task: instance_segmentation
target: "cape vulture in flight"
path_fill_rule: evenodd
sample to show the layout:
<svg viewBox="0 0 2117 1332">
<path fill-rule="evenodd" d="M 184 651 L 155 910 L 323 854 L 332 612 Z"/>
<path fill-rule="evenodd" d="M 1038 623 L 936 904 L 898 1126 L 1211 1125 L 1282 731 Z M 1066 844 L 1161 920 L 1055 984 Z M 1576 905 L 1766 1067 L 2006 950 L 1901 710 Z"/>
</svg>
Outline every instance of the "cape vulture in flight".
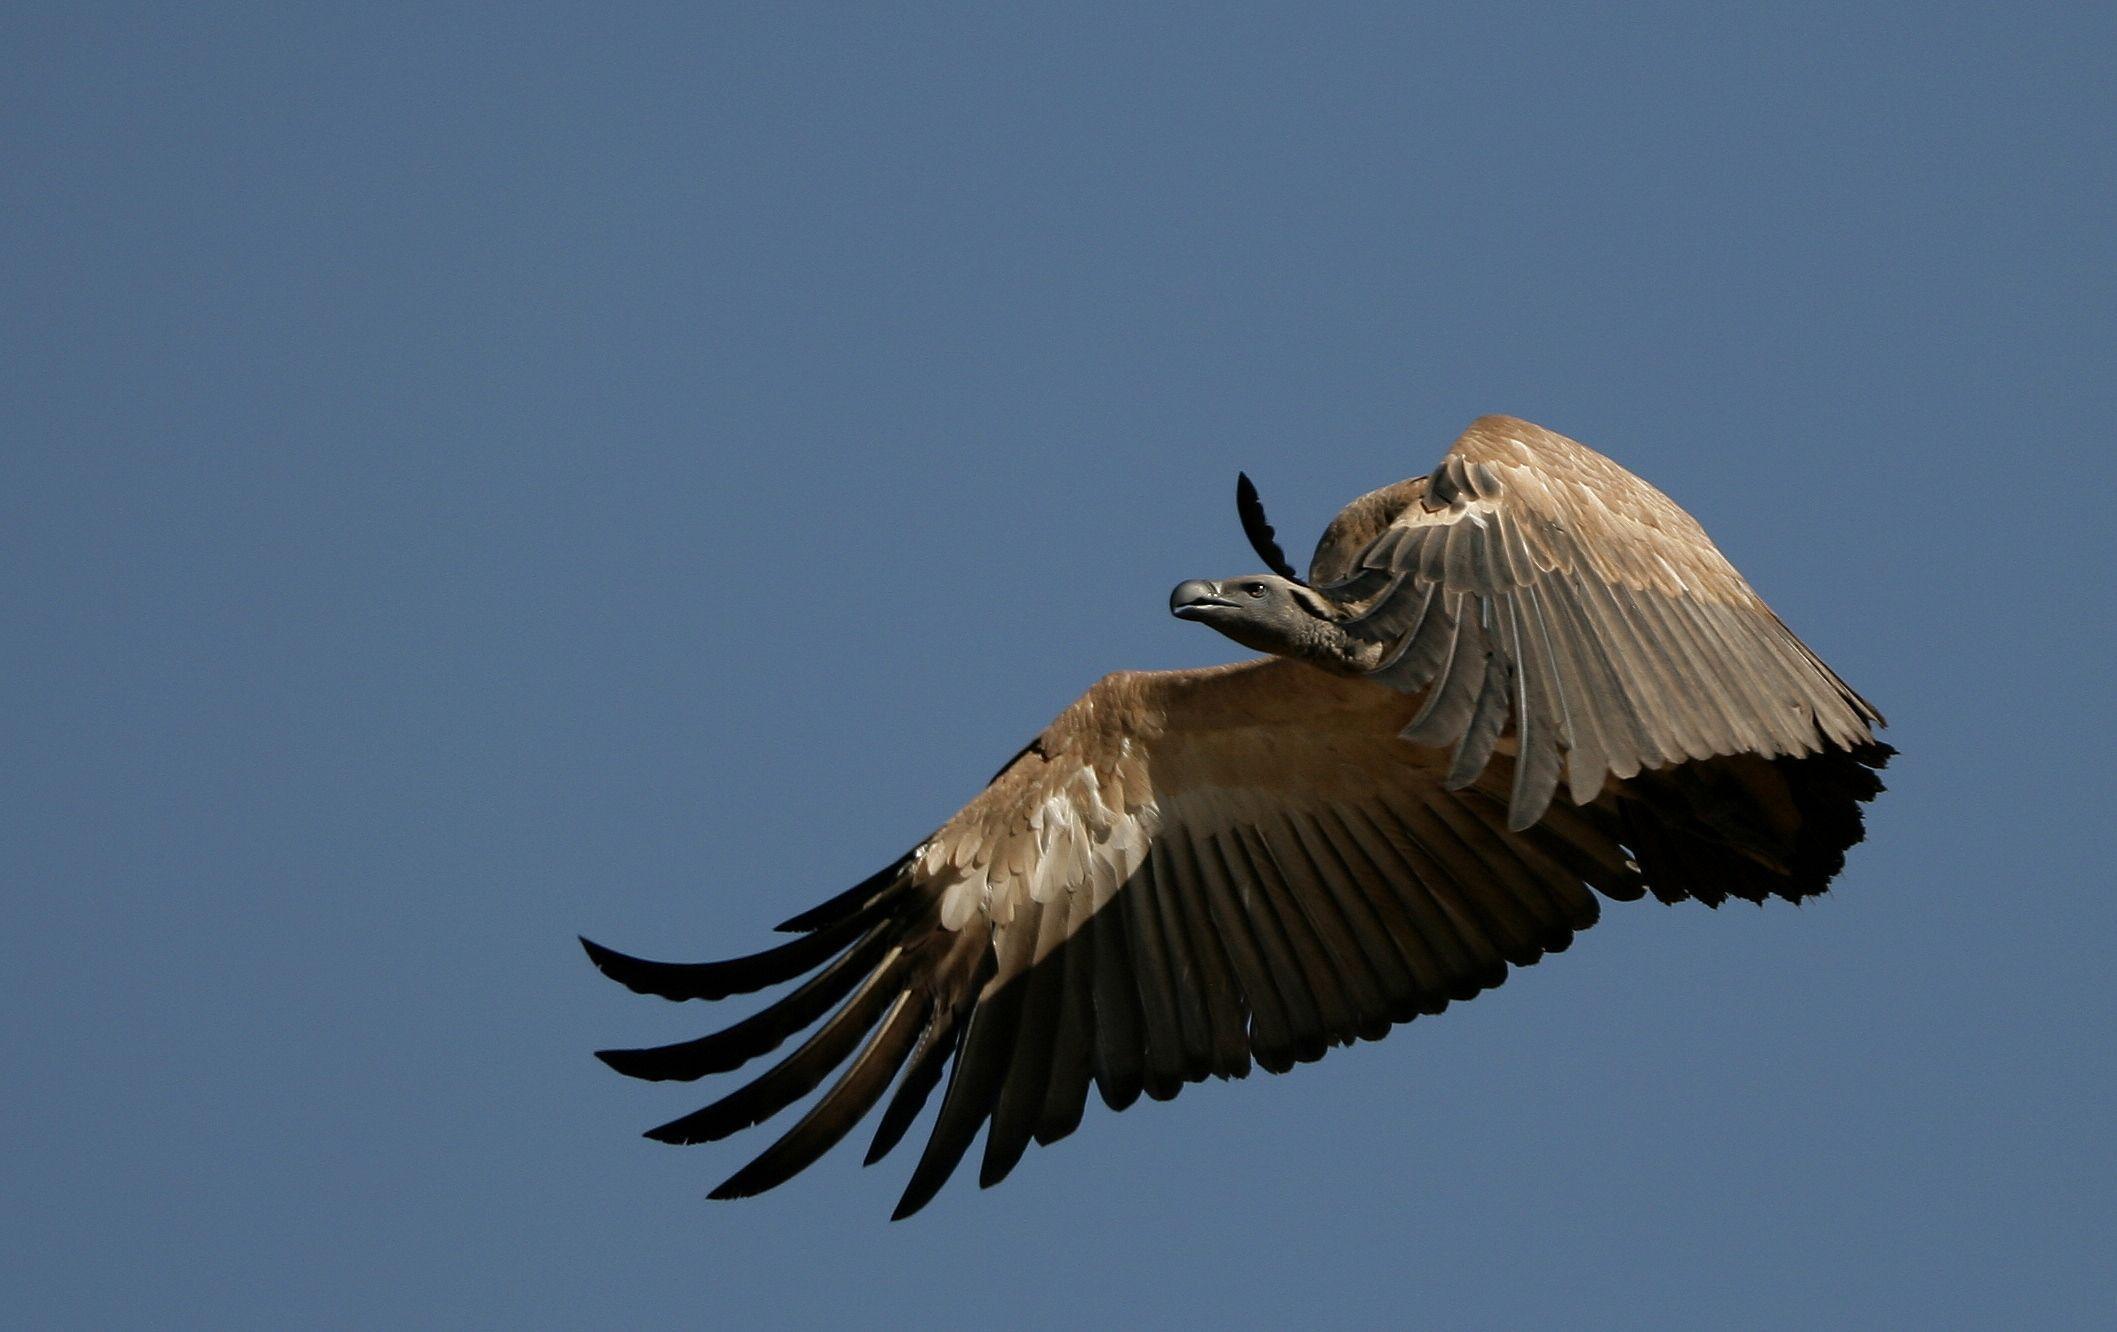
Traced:
<svg viewBox="0 0 2117 1332">
<path fill-rule="evenodd" d="M 1178 585 L 1170 610 L 1270 656 L 1206 669 L 1111 674 L 1091 686 L 954 816 L 873 877 L 784 923 L 793 941 L 743 958 L 695 965 L 643 961 L 582 940 L 597 968 L 636 992 L 706 1001 L 806 978 L 763 1010 L 697 1041 L 599 1054 L 622 1074 L 680 1081 L 733 1070 L 816 1025 L 793 1053 L 712 1104 L 648 1132 L 670 1144 L 717 1140 L 766 1120 L 843 1071 L 788 1131 L 711 1194 L 741 1198 L 781 1184 L 838 1142 L 889 1093 L 866 1160 L 894 1149 L 946 1075 L 938 1112 L 895 1215 L 924 1207 L 985 1128 L 980 1184 L 1006 1177 L 1031 1141 L 1050 1144 L 1078 1127 L 1091 1086 L 1113 1110 L 1258 1066 L 1277 1073 L 1496 986 L 1596 921 L 1600 899 L 1799 900 L 1823 892 L 1863 832 L 1862 811 L 1892 750 L 1873 737 L 1882 717 L 1779 621 L 1688 515 L 1646 482 L 1582 445 L 1522 420 L 1490 416 L 1474 423 L 1433 471 L 1356 498 L 1327 527 L 1304 579 L 1284 559 L 1246 477 L 1237 502 L 1248 538 L 1272 572 Z"/>
</svg>

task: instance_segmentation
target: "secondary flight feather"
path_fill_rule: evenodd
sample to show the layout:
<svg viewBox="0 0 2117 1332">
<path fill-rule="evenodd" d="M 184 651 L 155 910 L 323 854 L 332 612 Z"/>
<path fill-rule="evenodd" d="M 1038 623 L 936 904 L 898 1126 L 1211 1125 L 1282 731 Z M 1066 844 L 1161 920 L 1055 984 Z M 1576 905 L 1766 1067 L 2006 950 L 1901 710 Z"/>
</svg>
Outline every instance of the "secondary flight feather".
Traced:
<svg viewBox="0 0 2117 1332">
<path fill-rule="evenodd" d="M 731 1199 L 774 1187 L 809 1165 L 882 1105 L 867 1162 L 889 1154 L 947 1080 L 897 1217 L 927 1204 L 984 1131 L 980 1184 L 1004 1179 L 1029 1146 L 1071 1134 L 1093 1089 L 1114 1110 L 1204 1079 L 1284 1070 L 1491 988 L 1595 922 L 1602 899 L 1797 900 L 1824 891 L 1863 832 L 1862 811 L 1892 750 L 1873 736 L 1883 718 L 1781 623 L 1685 512 L 1644 481 L 1583 445 L 1518 419 L 1477 420 L 1433 471 L 1354 499 L 1324 532 L 1305 580 L 1287 563 L 1247 476 L 1238 481 L 1238 516 L 1268 573 L 1179 584 L 1170 608 L 1268 656 L 1223 667 L 1107 675 L 1062 713 L 961 811 L 875 876 L 781 925 L 797 939 L 754 955 L 703 965 L 644 961 L 583 940 L 594 965 L 635 992 L 708 1001 L 798 980 L 784 997 L 722 1031 L 677 1045 L 599 1053 L 618 1072 L 661 1081 L 729 1072 L 815 1030 L 764 1074 L 647 1136 L 673 1144 L 717 1140 L 767 1120 L 837 1076 L 794 1125 L 711 1195 Z"/>
</svg>

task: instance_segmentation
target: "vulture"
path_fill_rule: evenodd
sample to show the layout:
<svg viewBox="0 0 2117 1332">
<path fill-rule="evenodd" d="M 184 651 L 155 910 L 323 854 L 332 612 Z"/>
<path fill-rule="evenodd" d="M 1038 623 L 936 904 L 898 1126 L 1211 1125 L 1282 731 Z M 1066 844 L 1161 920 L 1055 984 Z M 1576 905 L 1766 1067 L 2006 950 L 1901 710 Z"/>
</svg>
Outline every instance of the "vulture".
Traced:
<svg viewBox="0 0 2117 1332">
<path fill-rule="evenodd" d="M 1284 1071 L 1497 986 L 1597 921 L 1601 900 L 1799 901 L 1823 892 L 1843 865 L 1892 749 L 1874 736 L 1884 719 L 1776 617 L 1688 514 L 1641 478 L 1577 442 L 1516 418 L 1478 419 L 1432 471 L 1355 498 L 1326 528 L 1304 578 L 1287 563 L 1247 477 L 1237 479 L 1238 515 L 1267 572 L 1177 585 L 1170 610 L 1267 656 L 1204 669 L 1114 673 L 1096 682 L 939 828 L 864 882 L 784 922 L 790 942 L 734 960 L 688 964 L 648 961 L 581 940 L 596 968 L 633 991 L 672 1000 L 716 1000 L 798 980 L 784 996 L 721 1031 L 674 1045 L 598 1052 L 620 1074 L 682 1081 L 732 1071 L 815 1029 L 762 1074 L 646 1136 L 675 1145 L 718 1140 L 765 1121 L 837 1076 L 790 1128 L 710 1194 L 735 1199 L 775 1187 L 812 1163 L 881 1103 L 868 1164 L 895 1149 L 939 1087 L 938 1109 L 895 1216 L 925 1207 L 984 1130 L 980 1185 L 1004 1179 L 1032 1141 L 1049 1145 L 1078 1128 L 1091 1088 L 1116 1111 L 1205 1079 Z"/>
</svg>

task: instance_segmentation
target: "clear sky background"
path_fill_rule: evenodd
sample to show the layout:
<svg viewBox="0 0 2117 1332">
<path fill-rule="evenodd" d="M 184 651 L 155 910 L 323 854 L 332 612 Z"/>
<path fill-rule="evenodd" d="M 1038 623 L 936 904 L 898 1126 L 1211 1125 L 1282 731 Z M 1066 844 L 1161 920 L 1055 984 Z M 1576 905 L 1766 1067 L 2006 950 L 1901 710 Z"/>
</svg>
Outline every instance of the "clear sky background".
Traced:
<svg viewBox="0 0 2117 1332">
<path fill-rule="evenodd" d="M 773 6 L 8 6 L 0 41 L 0 1058 L 0 1290 L 24 1326 L 815 1326 L 839 1317 L 933 1325 L 2088 1324 L 2114 1307 L 2111 807 L 2115 11 L 2109 5 Z M 624 1081 L 589 1051 L 694 1036 L 733 1015 L 629 995 L 590 970 L 573 935 L 675 959 L 727 955 L 910 846 L 1101 672 L 1228 660 L 1233 645 L 1165 613 L 1174 582 L 1249 569 L 1230 491 L 1246 467 L 1296 551 L 1353 494 L 1427 469 L 1474 415 L 1524 415 L 1608 451 L 1689 506 L 1794 628 L 1889 714 L 1901 757 L 1836 893 L 1807 908 L 1613 906 L 1578 946 L 1465 1007 L 1303 1069 L 1089 1120 L 989 1193 L 962 1176 L 913 1222 L 885 1223 L 910 1159 L 860 1171 L 856 1144 L 762 1200 L 702 1199 L 770 1135 L 681 1150 L 635 1136 L 717 1090 Z"/>
</svg>

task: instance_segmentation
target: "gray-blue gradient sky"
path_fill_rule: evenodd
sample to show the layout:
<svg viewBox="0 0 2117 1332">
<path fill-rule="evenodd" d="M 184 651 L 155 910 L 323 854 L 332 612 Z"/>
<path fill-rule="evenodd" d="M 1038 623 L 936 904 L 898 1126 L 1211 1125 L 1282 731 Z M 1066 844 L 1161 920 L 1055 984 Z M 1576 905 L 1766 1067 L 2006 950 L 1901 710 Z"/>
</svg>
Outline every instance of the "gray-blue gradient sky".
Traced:
<svg viewBox="0 0 2117 1332">
<path fill-rule="evenodd" d="M 23 1325 L 806 1326 L 844 1317 L 948 1326 L 2083 1323 L 2112 1309 L 2111 663 L 2114 11 L 2109 5 L 775 6 L 11 6 L 0 22 L 0 995 L 6 1304 Z M 1429 467 L 1465 422 L 1488 410 L 1525 415 L 1611 452 L 1690 507 L 1793 627 L 1889 714 L 1902 756 L 1836 894 L 1806 908 L 1616 906 L 1576 947 L 1473 1003 L 1310 1067 L 1089 1120 L 986 1194 L 961 1177 L 915 1222 L 884 1223 L 910 1160 L 860 1171 L 853 1146 L 763 1200 L 709 1205 L 702 1194 L 768 1139 L 675 1150 L 635 1136 L 713 1092 L 623 1081 L 588 1051 L 698 1035 L 723 1015 L 625 994 L 589 969 L 572 936 L 682 959 L 753 949 L 774 922 L 865 875 L 921 836 L 1097 674 L 1228 659 L 1232 645 L 1165 612 L 1172 583 L 1247 569 L 1230 483 L 1246 467 L 1295 550 L 1351 495 Z"/>
</svg>

